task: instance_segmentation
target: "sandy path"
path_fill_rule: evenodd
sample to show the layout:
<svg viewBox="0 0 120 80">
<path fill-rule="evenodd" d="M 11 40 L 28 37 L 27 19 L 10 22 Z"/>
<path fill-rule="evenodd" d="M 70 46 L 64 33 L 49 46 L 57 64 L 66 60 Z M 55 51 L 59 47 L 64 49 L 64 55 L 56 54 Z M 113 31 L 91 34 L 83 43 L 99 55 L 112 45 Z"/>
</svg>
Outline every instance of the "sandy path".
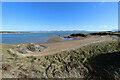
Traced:
<svg viewBox="0 0 120 80">
<path fill-rule="evenodd" d="M 35 53 L 30 52 L 29 54 L 22 54 L 25 56 L 38 56 L 49 55 L 54 54 L 58 52 L 66 50 L 70 50 L 82 47 L 83 46 L 96 42 L 103 40 L 104 40 L 104 37 L 93 36 L 91 37 L 86 38 L 79 40 L 72 40 L 61 42 L 55 43 L 41 44 L 49 47 L 49 48 L 44 50 L 43 52 L 33 52 Z"/>
</svg>

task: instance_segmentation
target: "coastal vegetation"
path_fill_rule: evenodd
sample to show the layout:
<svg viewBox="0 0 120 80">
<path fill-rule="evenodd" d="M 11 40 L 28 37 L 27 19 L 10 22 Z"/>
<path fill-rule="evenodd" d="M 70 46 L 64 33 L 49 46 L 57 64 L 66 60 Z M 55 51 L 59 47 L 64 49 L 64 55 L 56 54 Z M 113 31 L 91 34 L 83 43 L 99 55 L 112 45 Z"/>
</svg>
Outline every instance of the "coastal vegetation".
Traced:
<svg viewBox="0 0 120 80">
<path fill-rule="evenodd" d="M 120 31 L 113 32 L 109 31 L 105 31 L 103 32 L 91 33 L 89 34 L 92 35 L 118 35 L 119 32 L 120 34 Z"/>
<path fill-rule="evenodd" d="M 112 35 L 116 36 L 120 36 L 120 31 L 114 31 L 116 32 L 108 31 L 102 31 L 104 32 L 100 32 L 88 33 L 76 33 L 66 36 L 62 36 L 65 38 L 71 38 L 78 37 L 82 37 L 95 36 L 102 36 L 109 35 L 114 36 Z"/>
<path fill-rule="evenodd" d="M 69 50 L 56 53 L 56 54 L 44 56 L 23 56 L 20 54 L 14 51 L 15 48 L 20 48 L 21 46 L 12 45 L 2 44 L 3 48 L 3 61 L 2 66 L 3 74 L 3 78 L 85 78 L 93 80 L 93 79 L 98 80 L 98 79 L 105 80 L 115 80 L 120 79 L 120 69 L 119 64 L 120 66 L 119 60 L 120 62 L 120 57 L 119 52 L 120 54 L 119 42 L 116 40 L 110 40 L 112 41 L 107 41 L 96 43 L 91 44 L 87 46 L 73 50 Z M 10 50 L 12 51 L 9 51 Z"/>
<path fill-rule="evenodd" d="M 77 33 L 75 34 L 71 34 L 70 36 L 76 37 L 80 36 L 83 37 L 87 37 L 89 35 L 85 33 Z"/>
</svg>

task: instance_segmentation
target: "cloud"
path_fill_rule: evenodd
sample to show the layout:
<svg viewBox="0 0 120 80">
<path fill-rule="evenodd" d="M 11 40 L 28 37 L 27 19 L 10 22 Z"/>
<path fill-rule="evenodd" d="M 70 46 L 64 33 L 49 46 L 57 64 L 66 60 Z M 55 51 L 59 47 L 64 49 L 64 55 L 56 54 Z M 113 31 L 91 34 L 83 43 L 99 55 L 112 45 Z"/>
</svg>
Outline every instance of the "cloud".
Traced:
<svg viewBox="0 0 120 80">
<path fill-rule="evenodd" d="M 69 29 L 70 29 L 74 28 L 70 26 Z"/>
<path fill-rule="evenodd" d="M 61 26 L 60 29 L 69 29 L 78 28 L 78 26 Z"/>
<path fill-rule="evenodd" d="M 61 26 L 60 29 L 66 29 L 66 27 L 65 26 Z"/>
</svg>

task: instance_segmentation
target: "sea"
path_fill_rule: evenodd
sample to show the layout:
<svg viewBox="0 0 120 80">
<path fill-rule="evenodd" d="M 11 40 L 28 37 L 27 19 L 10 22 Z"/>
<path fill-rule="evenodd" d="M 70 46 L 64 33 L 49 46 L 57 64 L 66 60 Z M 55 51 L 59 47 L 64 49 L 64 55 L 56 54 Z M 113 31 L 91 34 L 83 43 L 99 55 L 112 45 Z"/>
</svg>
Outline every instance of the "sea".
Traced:
<svg viewBox="0 0 120 80">
<path fill-rule="evenodd" d="M 45 43 L 53 36 L 59 36 L 60 34 L 60 36 L 73 34 L 74 33 L 79 33 L 77 32 L 51 32 L 49 33 L 15 33 L 1 34 L 2 35 L 1 39 L 2 37 L 2 42 L 1 40 L 2 43 L 11 44 L 18 44 L 33 43 Z M 69 40 L 67 39 L 63 38 L 65 39 L 63 40 Z"/>
</svg>

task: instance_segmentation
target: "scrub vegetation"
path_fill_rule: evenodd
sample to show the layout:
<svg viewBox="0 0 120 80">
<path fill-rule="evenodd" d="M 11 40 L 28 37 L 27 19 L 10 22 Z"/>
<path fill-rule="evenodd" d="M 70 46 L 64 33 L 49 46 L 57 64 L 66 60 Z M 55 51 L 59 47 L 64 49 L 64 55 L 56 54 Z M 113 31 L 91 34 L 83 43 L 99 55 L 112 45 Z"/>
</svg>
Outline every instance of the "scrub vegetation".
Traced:
<svg viewBox="0 0 120 80">
<path fill-rule="evenodd" d="M 84 78 L 92 80 L 94 79 L 97 80 L 115 80 L 120 79 L 120 53 L 120 49 L 119 42 L 114 40 L 110 41 L 107 41 L 95 43 L 88 45 L 78 49 L 67 51 L 63 51 L 52 55 L 42 56 L 23 56 L 18 53 L 14 51 L 14 48 L 20 48 L 20 47 L 13 45 L 2 44 L 3 48 L 3 62 L 2 64 L 3 78 Z"/>
<path fill-rule="evenodd" d="M 120 36 L 119 32 L 120 34 L 120 31 L 110 32 L 112 31 L 104 31 L 102 32 L 97 32 L 86 34 L 88 33 L 75 33 L 68 36 L 62 36 L 65 38 L 70 38 L 79 37 L 83 37 L 96 36 L 94 35 L 99 36 L 107 36 L 107 35 L 111 36 L 109 35 L 114 36 Z"/>
</svg>

